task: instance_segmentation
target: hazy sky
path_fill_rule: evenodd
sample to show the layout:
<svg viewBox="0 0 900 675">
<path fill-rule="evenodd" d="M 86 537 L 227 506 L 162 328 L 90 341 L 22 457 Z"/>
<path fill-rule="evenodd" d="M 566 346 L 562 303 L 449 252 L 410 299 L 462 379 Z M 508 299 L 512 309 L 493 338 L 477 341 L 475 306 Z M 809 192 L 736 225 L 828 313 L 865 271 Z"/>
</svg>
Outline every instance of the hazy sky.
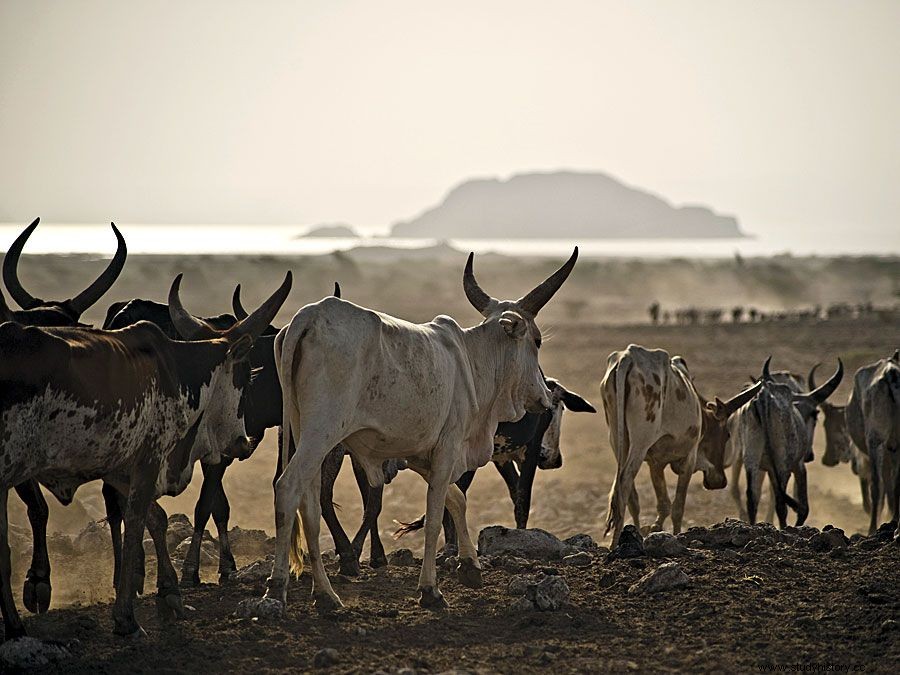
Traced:
<svg viewBox="0 0 900 675">
<path fill-rule="evenodd" d="M 110 1 L 44 2 L 1 0 L 0 5 L 0 221 L 26 221 L 38 214 L 51 221 L 352 223 L 371 227 L 410 217 L 439 201 L 449 188 L 468 177 L 562 168 L 603 171 L 680 203 L 699 202 L 738 216 L 746 231 L 769 234 L 786 225 L 807 230 L 850 228 L 877 229 L 896 242 L 900 228 L 900 2 L 867 0 L 639 2 L 411 1 L 359 2 Z"/>
</svg>

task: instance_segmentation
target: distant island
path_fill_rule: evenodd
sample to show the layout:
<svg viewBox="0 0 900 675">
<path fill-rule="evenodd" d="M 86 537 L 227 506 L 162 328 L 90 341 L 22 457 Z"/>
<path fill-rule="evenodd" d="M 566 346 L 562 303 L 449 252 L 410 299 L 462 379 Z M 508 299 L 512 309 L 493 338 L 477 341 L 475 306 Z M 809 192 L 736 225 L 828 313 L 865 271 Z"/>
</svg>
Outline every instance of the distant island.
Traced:
<svg viewBox="0 0 900 675">
<path fill-rule="evenodd" d="M 346 238 L 355 238 L 359 236 L 357 232 L 349 225 L 341 223 L 335 223 L 331 224 L 325 224 L 314 227 L 307 232 L 294 238 L 321 237 Z"/>
<path fill-rule="evenodd" d="M 659 196 L 626 185 L 603 173 L 561 172 L 517 174 L 508 179 L 474 179 L 466 181 L 450 191 L 442 203 L 409 220 L 395 223 L 390 231 L 392 237 L 479 238 L 737 238 L 746 236 L 739 228 L 735 217 L 716 213 L 706 206 L 696 205 L 675 206 Z"/>
</svg>

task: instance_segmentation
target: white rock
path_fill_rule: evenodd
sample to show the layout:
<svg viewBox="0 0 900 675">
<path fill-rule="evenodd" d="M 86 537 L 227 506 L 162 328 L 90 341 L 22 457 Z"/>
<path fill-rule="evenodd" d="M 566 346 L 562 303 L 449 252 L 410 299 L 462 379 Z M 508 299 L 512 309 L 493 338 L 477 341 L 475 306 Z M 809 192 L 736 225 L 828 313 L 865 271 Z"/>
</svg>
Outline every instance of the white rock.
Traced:
<svg viewBox="0 0 900 675">
<path fill-rule="evenodd" d="M 512 529 L 500 526 L 490 526 L 481 530 L 478 537 L 478 550 L 480 554 L 489 555 L 511 554 L 527 558 L 548 560 L 561 558 L 566 545 L 559 539 L 550 533 L 540 529 Z"/>
<path fill-rule="evenodd" d="M 690 579 L 676 563 L 670 562 L 662 565 L 644 576 L 628 589 L 628 594 L 650 594 L 666 590 L 685 587 L 690 585 Z"/>
<path fill-rule="evenodd" d="M 284 611 L 284 603 L 276 599 L 263 597 L 265 598 L 252 598 L 244 600 L 240 602 L 234 615 L 239 618 L 256 618 L 265 619 L 282 618 Z"/>
</svg>

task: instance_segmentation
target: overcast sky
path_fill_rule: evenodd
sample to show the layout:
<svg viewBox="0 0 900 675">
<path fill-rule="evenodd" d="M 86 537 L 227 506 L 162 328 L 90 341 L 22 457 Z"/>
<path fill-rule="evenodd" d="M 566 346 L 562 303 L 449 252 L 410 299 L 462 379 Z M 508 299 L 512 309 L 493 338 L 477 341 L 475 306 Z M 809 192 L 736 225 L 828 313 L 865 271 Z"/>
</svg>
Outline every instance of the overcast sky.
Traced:
<svg viewBox="0 0 900 675">
<path fill-rule="evenodd" d="M 738 216 L 746 231 L 769 234 L 786 225 L 810 231 L 866 228 L 896 239 L 900 230 L 900 2 L 874 0 L 617 2 L 431 1 L 342 2 L 116 1 L 41 2 L 4 0 L 0 5 L 0 221 L 27 221 L 39 214 L 49 221 L 350 223 L 374 227 L 410 217 L 439 201 L 448 189 L 467 178 L 562 168 L 603 171 L 680 203 L 703 203 Z"/>
</svg>

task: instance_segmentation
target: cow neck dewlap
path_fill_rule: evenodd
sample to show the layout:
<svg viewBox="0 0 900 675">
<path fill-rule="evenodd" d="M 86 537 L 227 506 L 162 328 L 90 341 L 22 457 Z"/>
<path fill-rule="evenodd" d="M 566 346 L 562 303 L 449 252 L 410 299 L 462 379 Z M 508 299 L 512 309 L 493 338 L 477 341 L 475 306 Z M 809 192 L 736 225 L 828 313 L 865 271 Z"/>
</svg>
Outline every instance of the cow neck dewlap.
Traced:
<svg viewBox="0 0 900 675">
<path fill-rule="evenodd" d="M 491 428 L 491 437 L 497 424 L 502 421 L 517 421 L 526 412 L 514 385 L 519 375 L 510 371 L 509 353 L 515 345 L 503 343 L 511 340 L 504 333 L 496 317 L 495 317 L 465 331 L 467 349 L 472 357 L 476 398 L 478 426 Z"/>
</svg>

